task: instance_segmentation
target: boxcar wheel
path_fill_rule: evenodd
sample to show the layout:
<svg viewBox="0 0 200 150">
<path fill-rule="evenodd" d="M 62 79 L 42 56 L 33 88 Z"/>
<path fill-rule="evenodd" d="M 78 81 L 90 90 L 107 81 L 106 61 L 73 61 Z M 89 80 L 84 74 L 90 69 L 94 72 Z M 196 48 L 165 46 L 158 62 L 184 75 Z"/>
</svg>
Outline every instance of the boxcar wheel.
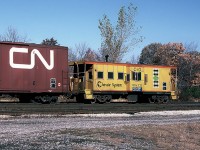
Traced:
<svg viewBox="0 0 200 150">
<path fill-rule="evenodd" d="M 51 99 L 50 103 L 54 103 L 58 102 L 58 97 L 56 96 L 52 96 Z"/>
<path fill-rule="evenodd" d="M 48 104 L 51 103 L 51 97 L 49 96 L 40 96 L 40 102 L 44 104 Z"/>
<path fill-rule="evenodd" d="M 95 104 L 96 103 L 96 99 L 92 99 L 90 102 L 91 104 Z"/>
</svg>

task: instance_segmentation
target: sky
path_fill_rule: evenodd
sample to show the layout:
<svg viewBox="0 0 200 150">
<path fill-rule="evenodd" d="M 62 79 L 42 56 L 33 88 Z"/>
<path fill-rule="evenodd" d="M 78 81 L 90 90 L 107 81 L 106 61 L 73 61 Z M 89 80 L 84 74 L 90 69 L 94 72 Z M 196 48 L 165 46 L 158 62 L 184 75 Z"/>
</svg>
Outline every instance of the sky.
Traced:
<svg viewBox="0 0 200 150">
<path fill-rule="evenodd" d="M 127 6 L 131 3 L 138 8 L 136 18 L 136 26 L 141 26 L 142 28 L 139 34 L 144 37 L 144 40 L 128 52 L 124 57 L 124 61 L 130 60 L 132 55 L 139 56 L 144 47 L 152 43 L 161 43 L 163 44 L 171 42 L 181 42 L 184 44 L 193 42 L 200 45 L 200 0 L 2 0 L 0 4 L 0 35 L 4 34 L 9 26 L 16 29 L 20 35 L 28 37 L 30 43 L 41 43 L 44 39 L 52 37 L 57 40 L 59 44 L 74 49 L 76 45 L 85 43 L 92 49 L 96 51 L 100 48 L 101 40 L 100 31 L 98 27 L 99 19 L 102 19 L 104 14 L 106 14 L 114 26 L 116 24 L 119 10 L 122 6 Z"/>
</svg>

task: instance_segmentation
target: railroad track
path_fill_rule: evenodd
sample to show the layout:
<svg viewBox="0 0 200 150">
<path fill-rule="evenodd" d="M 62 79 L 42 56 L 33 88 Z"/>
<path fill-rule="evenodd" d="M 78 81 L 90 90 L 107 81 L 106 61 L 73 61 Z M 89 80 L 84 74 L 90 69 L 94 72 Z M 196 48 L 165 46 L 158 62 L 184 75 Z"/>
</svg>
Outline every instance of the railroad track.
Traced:
<svg viewBox="0 0 200 150">
<path fill-rule="evenodd" d="M 190 103 L 172 102 L 174 103 L 164 104 L 158 104 L 138 103 L 134 104 L 124 103 L 119 103 L 99 104 L 90 104 L 70 103 L 65 103 L 45 104 L 24 103 L 0 103 L 0 115 L 12 115 L 33 114 L 52 114 L 57 115 L 72 114 L 99 113 L 127 113 L 132 114 L 136 112 L 151 111 L 172 110 L 199 110 L 200 108 L 200 103 Z"/>
</svg>

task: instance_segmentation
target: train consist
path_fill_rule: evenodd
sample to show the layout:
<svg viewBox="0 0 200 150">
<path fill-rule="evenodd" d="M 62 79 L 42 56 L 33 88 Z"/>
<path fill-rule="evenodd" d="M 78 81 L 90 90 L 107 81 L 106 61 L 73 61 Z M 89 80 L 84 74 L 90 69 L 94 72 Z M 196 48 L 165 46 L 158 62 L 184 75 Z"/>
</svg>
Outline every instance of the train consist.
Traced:
<svg viewBox="0 0 200 150">
<path fill-rule="evenodd" d="M 72 62 L 68 63 L 68 48 L 60 46 L 51 46 L 35 44 L 0 42 L 0 67 L 1 71 L 0 76 L 0 97 L 10 96 L 19 98 L 21 102 L 27 102 L 31 100 L 38 102 L 45 103 L 56 102 L 61 95 L 69 99 L 75 99 L 78 101 L 92 103 L 103 103 L 110 102 L 113 100 L 122 100 L 124 99 L 129 102 L 148 101 L 152 103 L 159 102 L 165 103 L 170 99 L 177 99 L 176 93 L 177 71 L 176 67 L 168 66 L 141 65 L 135 64 L 100 62 Z"/>
</svg>

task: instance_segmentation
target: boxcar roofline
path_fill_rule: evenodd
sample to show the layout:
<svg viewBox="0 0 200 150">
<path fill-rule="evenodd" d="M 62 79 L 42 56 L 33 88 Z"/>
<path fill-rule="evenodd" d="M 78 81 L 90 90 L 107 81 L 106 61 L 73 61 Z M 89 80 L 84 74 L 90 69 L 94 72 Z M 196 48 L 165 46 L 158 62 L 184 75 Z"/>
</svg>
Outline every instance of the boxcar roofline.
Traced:
<svg viewBox="0 0 200 150">
<path fill-rule="evenodd" d="M 17 42 L 8 42 L 10 41 L 6 42 L 1 42 L 0 40 L 0 44 L 7 45 L 14 45 L 23 46 L 27 46 L 40 47 L 40 48 L 45 47 L 61 48 L 64 49 L 62 48 L 67 48 L 69 47 L 57 45 L 46 45 L 33 43 L 29 43 Z"/>
</svg>

